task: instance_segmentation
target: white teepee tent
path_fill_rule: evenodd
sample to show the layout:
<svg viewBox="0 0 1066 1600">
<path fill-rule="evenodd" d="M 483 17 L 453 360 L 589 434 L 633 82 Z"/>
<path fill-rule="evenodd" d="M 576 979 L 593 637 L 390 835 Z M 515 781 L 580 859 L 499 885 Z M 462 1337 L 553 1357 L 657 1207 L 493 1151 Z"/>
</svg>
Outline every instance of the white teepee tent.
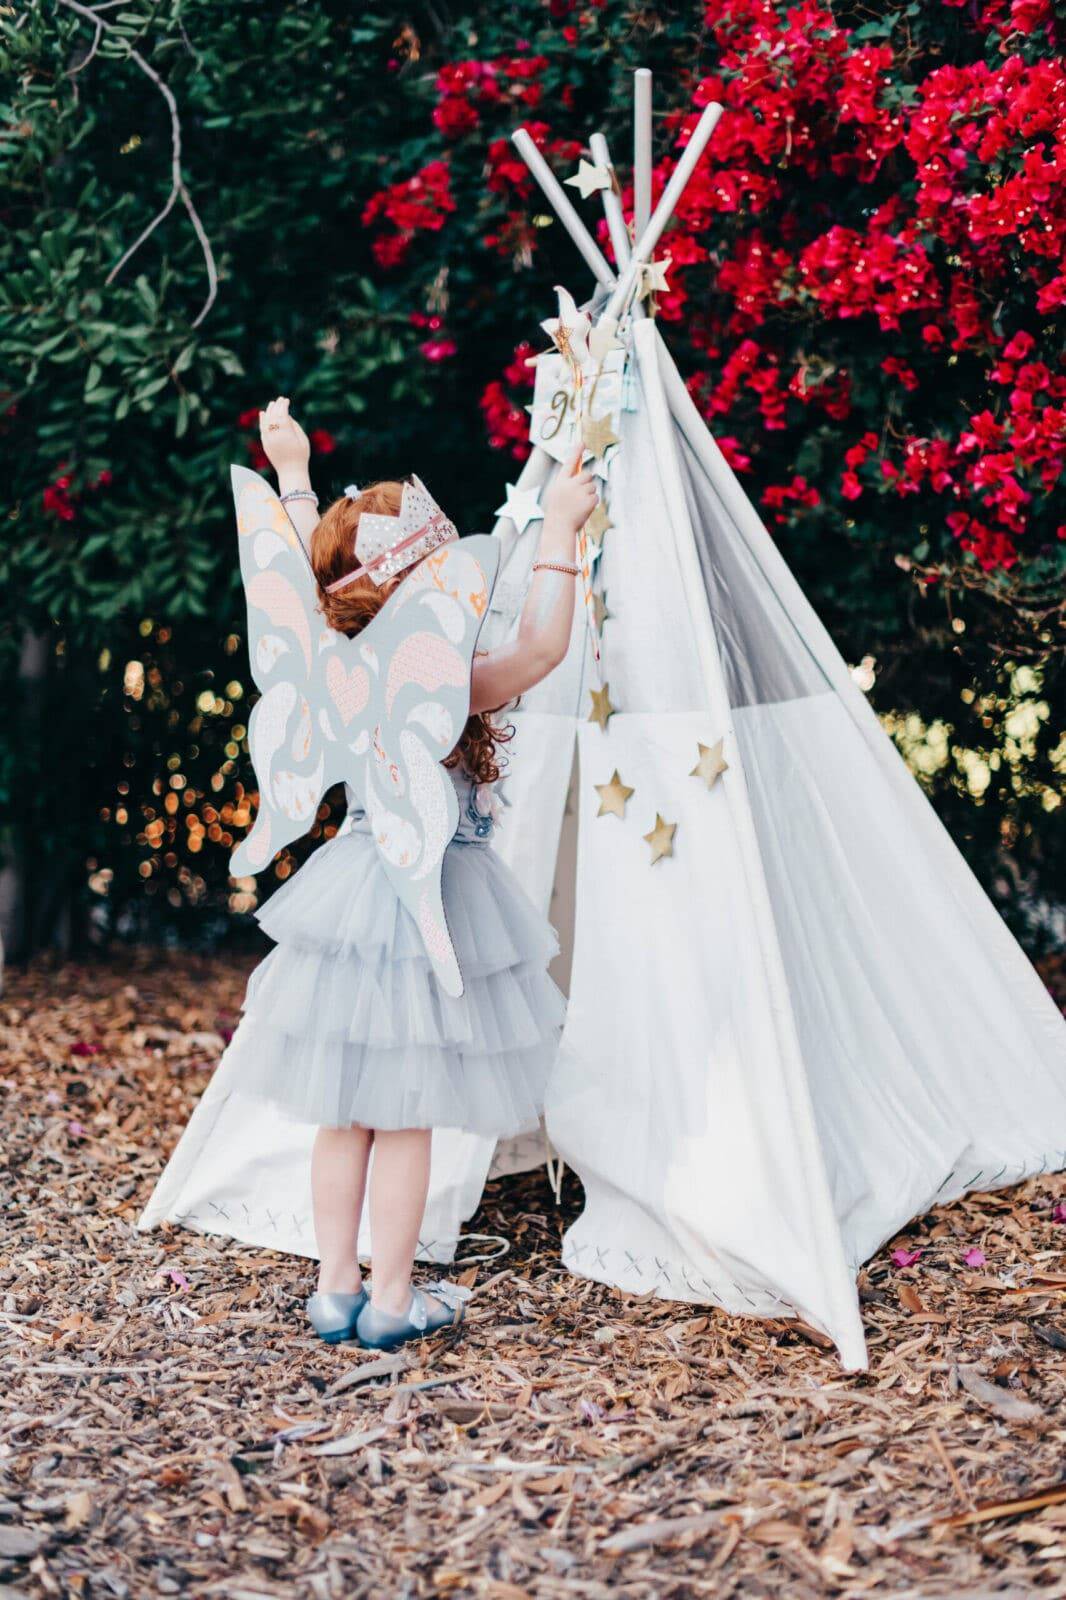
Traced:
<svg viewBox="0 0 1066 1600">
<path fill-rule="evenodd" d="M 1066 1165 L 1066 1025 L 898 756 L 706 429 L 651 320 L 635 308 L 627 325 L 628 363 L 611 417 L 621 440 L 603 466 L 610 523 L 593 579 L 599 609 L 607 608 L 599 664 L 581 613 L 566 663 L 521 703 L 499 848 L 563 934 L 568 1016 L 546 1118 L 552 1144 L 585 1183 L 585 1210 L 566 1236 L 563 1261 L 574 1271 L 619 1287 L 756 1314 L 800 1315 L 832 1336 L 847 1367 L 866 1364 L 854 1272 L 885 1238 L 934 1203 Z M 311 1134 L 242 1096 L 223 1066 L 210 1085 L 140 1223 L 166 1219 L 312 1255 L 307 1163 Z M 650 219 L 650 75 L 637 74 L 635 244 L 631 247 L 615 191 L 602 189 L 618 280 L 528 137 L 515 141 L 600 284 L 607 319 L 625 315 L 657 241 L 720 113 L 709 107 Z M 537 1137 L 494 1150 L 483 1138 L 437 1134 L 424 1254 L 447 1261 L 489 1173 L 533 1165 L 545 1152 Z M 538 532 L 503 518 L 495 530 L 505 545 L 486 641 L 504 637 L 517 622 Z M 556 467 L 541 448 L 529 459 L 517 489 L 535 493 Z M 610 169 L 600 136 L 590 146 L 600 174 Z"/>
</svg>

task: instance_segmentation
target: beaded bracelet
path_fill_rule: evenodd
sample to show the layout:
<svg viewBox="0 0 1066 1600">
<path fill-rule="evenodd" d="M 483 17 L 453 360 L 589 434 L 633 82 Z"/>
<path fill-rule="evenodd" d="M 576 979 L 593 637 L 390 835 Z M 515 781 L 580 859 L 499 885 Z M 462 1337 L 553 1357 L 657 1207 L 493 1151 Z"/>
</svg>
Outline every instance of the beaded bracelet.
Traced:
<svg viewBox="0 0 1066 1600">
<path fill-rule="evenodd" d="M 576 565 L 554 562 L 537 561 L 532 564 L 531 571 L 546 570 L 557 571 L 575 577 L 579 575 L 579 569 Z"/>
<path fill-rule="evenodd" d="M 319 503 L 319 497 L 314 491 L 297 489 L 285 493 L 279 496 L 281 504 L 297 500 L 310 500 L 317 509 Z"/>
</svg>

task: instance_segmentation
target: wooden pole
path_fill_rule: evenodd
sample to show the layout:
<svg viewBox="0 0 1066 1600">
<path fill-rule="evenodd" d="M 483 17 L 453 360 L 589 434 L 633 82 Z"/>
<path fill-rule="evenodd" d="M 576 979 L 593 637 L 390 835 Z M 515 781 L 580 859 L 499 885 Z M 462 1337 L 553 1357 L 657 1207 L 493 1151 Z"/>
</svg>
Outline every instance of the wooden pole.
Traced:
<svg viewBox="0 0 1066 1600">
<path fill-rule="evenodd" d="M 598 282 L 610 288 L 616 283 L 616 276 L 526 129 L 520 127 L 512 136 L 513 143 Z"/>
<path fill-rule="evenodd" d="M 625 221 L 620 197 L 614 186 L 614 171 L 606 138 L 601 132 L 595 132 L 590 139 L 590 150 L 596 164 L 606 168 L 611 175 L 612 183 L 609 188 L 601 191 L 604 210 L 612 245 L 619 271 L 623 270 L 629 263 L 631 244 Z"/>
<path fill-rule="evenodd" d="M 651 215 L 652 123 L 652 74 L 649 68 L 638 68 L 634 75 L 634 150 L 633 169 L 634 191 L 634 237 L 639 238 L 646 228 Z"/>
<path fill-rule="evenodd" d="M 609 316 L 619 317 L 636 283 L 641 266 L 651 258 L 656 245 L 716 127 L 724 109 L 719 103 L 711 103 L 704 110 L 650 220 L 634 245 L 629 266 L 620 276 L 605 313 Z"/>
</svg>

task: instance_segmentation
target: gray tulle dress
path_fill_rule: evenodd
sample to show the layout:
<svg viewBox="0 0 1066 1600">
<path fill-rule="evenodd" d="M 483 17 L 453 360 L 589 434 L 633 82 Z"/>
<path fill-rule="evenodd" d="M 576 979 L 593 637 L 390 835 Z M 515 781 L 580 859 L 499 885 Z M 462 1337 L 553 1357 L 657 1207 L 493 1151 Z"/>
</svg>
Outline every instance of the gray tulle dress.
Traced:
<svg viewBox="0 0 1066 1600">
<path fill-rule="evenodd" d="M 494 821 L 485 794 L 458 769 L 450 770 L 460 801 L 460 826 L 443 859 L 443 896 L 448 925 L 464 976 L 464 993 L 456 999 L 441 991 L 415 922 L 385 878 L 365 813 L 352 803 L 338 835 L 317 850 L 256 915 L 277 946 L 251 975 L 229 1053 L 242 1057 L 234 1084 L 303 1122 L 332 1128 L 357 1124 L 381 1130 L 421 1127 L 458 1128 L 500 1138 L 531 1130 L 539 1124 L 547 1075 L 555 1058 L 566 1002 L 545 969 L 558 948 L 554 932 L 491 846 Z"/>
</svg>

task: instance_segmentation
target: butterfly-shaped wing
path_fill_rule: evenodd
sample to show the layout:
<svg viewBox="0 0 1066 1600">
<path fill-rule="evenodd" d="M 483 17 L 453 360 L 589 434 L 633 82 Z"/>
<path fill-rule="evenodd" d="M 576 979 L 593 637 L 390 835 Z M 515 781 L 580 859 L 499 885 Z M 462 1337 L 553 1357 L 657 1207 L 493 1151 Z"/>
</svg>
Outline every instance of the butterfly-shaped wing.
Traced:
<svg viewBox="0 0 1066 1600">
<path fill-rule="evenodd" d="M 454 784 L 441 763 L 462 736 L 469 710 L 471 665 L 475 646 L 486 613 L 499 562 L 499 542 L 484 534 L 445 545 L 420 562 L 358 639 L 372 666 L 370 747 L 362 779 L 355 789 L 362 799 L 387 872 L 400 897 L 416 919 L 439 980 L 448 994 L 461 995 L 464 984 L 445 919 L 441 882 L 444 851 L 459 825 L 459 806 Z"/>
<path fill-rule="evenodd" d="M 262 478 L 248 469 L 233 466 L 231 472 L 237 518 L 239 555 L 248 611 L 249 652 L 252 675 L 262 694 L 249 720 L 249 748 L 259 785 L 259 808 L 252 831 L 232 855 L 231 868 L 236 875 L 260 873 L 278 852 L 308 830 L 325 790 L 342 775 L 337 762 L 336 738 L 330 721 L 320 718 L 324 656 L 349 642 L 326 626 L 316 607 L 316 586 L 309 562 L 282 504 Z"/>
<path fill-rule="evenodd" d="M 260 872 L 279 850 L 308 830 L 324 791 L 337 781 L 348 781 L 364 806 L 388 878 L 418 924 L 428 954 L 446 993 L 461 994 L 464 985 L 444 914 L 441 881 L 444 850 L 458 827 L 459 811 L 454 785 L 441 764 L 461 735 L 468 715 L 472 656 L 498 568 L 499 544 L 485 535 L 444 546 L 418 564 L 360 635 L 352 640 L 326 626 L 317 607 L 317 590 L 309 564 L 281 503 L 258 474 L 235 466 L 233 475 L 253 677 L 262 694 L 249 722 L 249 744 L 261 794 L 254 828 L 231 858 L 235 874 Z"/>
</svg>

